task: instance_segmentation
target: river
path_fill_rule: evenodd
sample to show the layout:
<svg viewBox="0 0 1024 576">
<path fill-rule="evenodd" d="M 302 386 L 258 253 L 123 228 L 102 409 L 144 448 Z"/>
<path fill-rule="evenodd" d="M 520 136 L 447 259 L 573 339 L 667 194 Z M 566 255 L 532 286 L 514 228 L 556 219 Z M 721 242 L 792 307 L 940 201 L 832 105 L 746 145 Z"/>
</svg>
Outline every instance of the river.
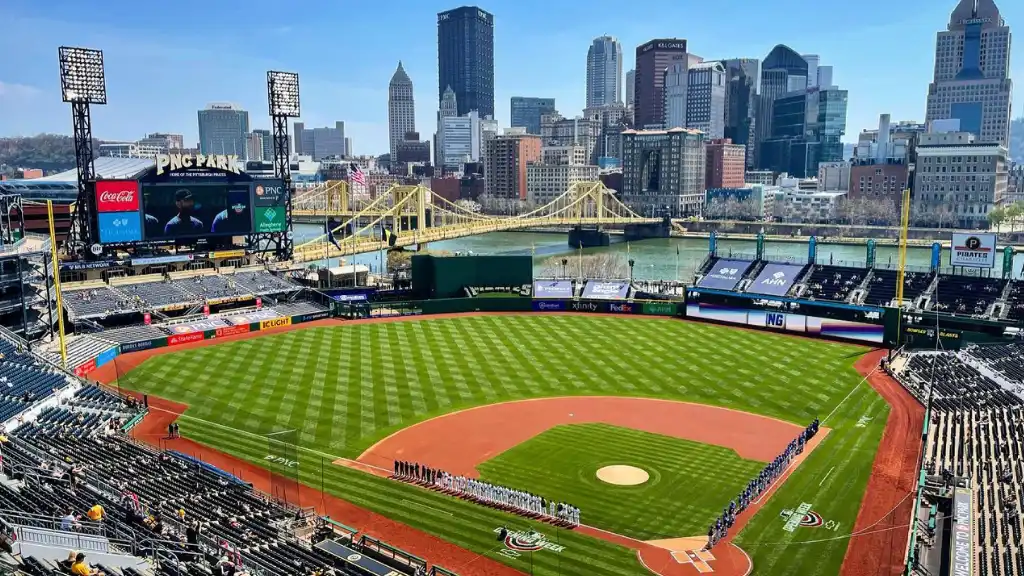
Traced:
<svg viewBox="0 0 1024 576">
<path fill-rule="evenodd" d="M 676 238 L 644 240 L 627 244 L 612 236 L 612 246 L 583 249 L 584 254 L 611 252 L 629 256 L 634 262 L 634 278 L 644 280 L 673 280 L 692 281 L 694 271 L 703 261 L 708 251 L 709 241 L 702 238 Z M 528 255 L 533 252 L 536 265 L 552 257 L 570 257 L 579 253 L 568 246 L 566 234 L 518 232 L 496 232 L 433 243 L 428 246 L 430 250 L 479 255 Z M 863 266 L 866 261 L 866 246 L 818 243 L 817 262 L 823 264 L 831 263 Z M 797 259 L 803 261 L 808 257 L 808 243 L 778 242 L 767 241 L 765 245 L 766 259 Z M 755 255 L 756 243 L 751 240 L 718 240 L 718 256 L 741 255 Z M 931 248 L 912 247 L 907 250 L 907 266 L 928 268 L 930 264 Z M 386 259 L 382 253 L 366 253 L 348 257 L 345 261 L 369 266 L 375 272 L 381 269 Z M 297 244 L 324 233 L 321 226 L 297 224 L 294 230 Z M 897 248 L 889 246 L 877 246 L 876 261 L 879 265 L 895 264 L 899 261 Z M 1021 278 L 1024 271 L 1024 252 L 1015 255 L 1013 278 Z M 1002 253 L 997 256 L 995 274 L 1001 274 Z M 949 251 L 943 250 L 942 265 L 948 265 Z M 332 259 L 331 264 L 336 265 L 338 260 Z"/>
</svg>

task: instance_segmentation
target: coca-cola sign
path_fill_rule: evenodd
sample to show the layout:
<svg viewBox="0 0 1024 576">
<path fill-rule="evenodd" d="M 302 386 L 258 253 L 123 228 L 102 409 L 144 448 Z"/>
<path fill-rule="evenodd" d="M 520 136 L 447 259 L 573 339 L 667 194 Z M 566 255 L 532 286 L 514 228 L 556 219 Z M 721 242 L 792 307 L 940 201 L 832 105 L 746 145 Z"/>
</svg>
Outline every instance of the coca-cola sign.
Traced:
<svg viewBox="0 0 1024 576">
<path fill-rule="evenodd" d="M 138 211 L 140 207 L 140 199 L 138 181 L 96 181 L 97 211 L 101 213 L 106 212 L 121 212 Z"/>
</svg>

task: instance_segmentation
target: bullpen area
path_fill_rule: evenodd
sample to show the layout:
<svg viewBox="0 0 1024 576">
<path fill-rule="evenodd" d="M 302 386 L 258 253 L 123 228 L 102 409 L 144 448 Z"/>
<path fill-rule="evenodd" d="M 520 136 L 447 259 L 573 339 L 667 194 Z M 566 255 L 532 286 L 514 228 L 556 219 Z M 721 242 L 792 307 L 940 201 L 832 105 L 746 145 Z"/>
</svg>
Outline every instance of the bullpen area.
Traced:
<svg viewBox="0 0 1024 576">
<path fill-rule="evenodd" d="M 118 385 L 188 406 L 178 420 L 184 438 L 260 466 L 365 509 L 439 537 L 481 556 L 529 574 L 621 575 L 716 573 L 741 576 L 745 557 L 760 574 L 839 575 L 890 408 L 853 366 L 868 350 L 864 347 L 671 319 L 574 315 L 513 314 L 345 323 L 328 327 L 315 327 L 174 351 L 148 351 L 144 362 L 130 354 L 112 361 Z M 495 508 L 424 485 L 391 479 L 396 459 L 532 494 L 579 508 L 581 526 L 572 529 Z M 737 521 L 728 538 L 706 553 L 699 551 L 711 524 L 750 482 L 817 417 L 822 430 Z M 496 573 L 486 560 L 451 561 L 444 565 L 460 575 Z"/>
</svg>

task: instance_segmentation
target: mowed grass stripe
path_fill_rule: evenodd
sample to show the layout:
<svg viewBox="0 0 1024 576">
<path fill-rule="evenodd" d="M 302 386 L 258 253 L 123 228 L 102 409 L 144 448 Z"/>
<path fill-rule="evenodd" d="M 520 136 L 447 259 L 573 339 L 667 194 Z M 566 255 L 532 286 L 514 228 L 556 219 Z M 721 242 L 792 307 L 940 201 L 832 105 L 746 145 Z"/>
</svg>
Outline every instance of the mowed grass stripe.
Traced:
<svg viewBox="0 0 1024 576">
<path fill-rule="evenodd" d="M 742 459 L 733 450 L 599 423 L 557 426 L 501 454 L 478 467 L 484 479 L 502 485 L 524 490 L 557 500 L 559 494 L 575 494 L 577 500 L 569 502 L 581 509 L 586 524 L 642 540 L 702 534 L 724 508 L 763 467 L 765 463 Z M 635 486 L 614 486 L 597 479 L 596 474 L 601 467 L 621 464 L 634 466 L 651 474 L 648 482 Z"/>
<path fill-rule="evenodd" d="M 321 463 L 328 492 L 529 572 L 529 559 L 511 560 L 494 552 L 493 527 L 530 525 L 522 519 L 329 464 L 335 456 L 354 457 L 392 431 L 446 412 L 500 401 L 552 396 L 605 394 L 673 399 L 717 405 L 771 416 L 802 425 L 831 411 L 861 379 L 851 367 L 863 348 L 689 322 L 627 318 L 525 315 L 451 318 L 311 329 L 168 354 L 151 359 L 126 377 L 122 385 L 190 404 L 188 416 L 229 427 L 228 431 L 192 418 L 181 425 L 186 435 L 254 462 L 266 464 L 267 442 L 245 436 L 295 428 L 299 433 L 302 478 L 319 487 Z M 801 546 L 800 541 L 820 538 L 811 528 L 785 534 L 779 514 L 806 501 L 843 526 L 852 526 L 884 423 L 885 404 L 866 384 L 856 391 L 827 424 L 835 429 L 822 448 L 794 473 L 789 482 L 741 536 L 761 574 L 836 574 L 847 545 L 844 539 Z M 574 534 L 560 535 L 572 543 L 564 554 L 535 553 L 534 574 L 645 574 L 628 550 Z M 656 506 L 610 510 L 606 519 L 644 532 L 671 535 L 664 527 L 677 519 L 657 520 Z M 711 485 L 706 498 L 680 487 L 694 509 L 679 513 L 706 532 L 700 510 L 721 509 Z M 547 497 L 574 503 L 587 489 L 583 483 Z M 832 477 L 819 488 L 818 484 L 833 465 Z M 625 449 L 629 444 L 609 443 L 609 449 Z M 431 513 L 423 505 L 456 515 Z M 857 424 L 867 413 L 873 419 Z"/>
</svg>

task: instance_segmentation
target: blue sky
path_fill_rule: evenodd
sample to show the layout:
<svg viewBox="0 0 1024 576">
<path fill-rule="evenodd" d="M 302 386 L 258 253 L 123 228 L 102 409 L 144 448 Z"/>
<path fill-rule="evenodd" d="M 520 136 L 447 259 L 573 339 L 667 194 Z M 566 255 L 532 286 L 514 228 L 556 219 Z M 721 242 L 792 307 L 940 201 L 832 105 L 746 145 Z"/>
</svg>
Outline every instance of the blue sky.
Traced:
<svg viewBox="0 0 1024 576">
<path fill-rule="evenodd" d="M 43 132 L 71 133 L 70 109 L 60 102 L 56 52 L 61 44 L 99 48 L 105 51 L 109 104 L 94 111 L 94 132 L 99 138 L 133 140 L 155 131 L 184 133 L 191 144 L 197 140 L 196 111 L 212 101 L 234 101 L 249 110 L 252 128 L 268 128 L 265 72 L 272 68 L 300 73 L 303 118 L 307 126 L 324 126 L 343 119 L 357 154 L 382 153 L 387 149 L 387 84 L 400 59 L 415 84 L 417 128 L 427 138 L 434 130 L 437 95 L 436 13 L 458 4 L 419 0 L 360 2 L 353 0 L 309 0 L 300 3 L 263 0 L 185 0 L 149 2 L 122 0 L 0 0 L 0 136 L 25 135 Z M 823 65 L 835 66 L 834 81 L 850 93 L 846 141 L 855 140 L 860 129 L 876 126 L 879 113 L 888 112 L 896 119 L 923 120 L 927 87 L 932 71 L 935 32 L 945 27 L 956 0 L 717 0 L 645 0 L 638 2 L 595 0 L 498 0 L 479 2 L 479 6 L 495 14 L 495 59 L 496 113 L 501 124 L 508 125 L 510 96 L 555 97 L 559 111 L 569 117 L 580 113 L 584 103 L 585 57 L 591 38 L 607 33 L 622 42 L 629 70 L 637 44 L 656 37 L 686 37 L 691 51 L 707 59 L 765 56 L 775 44 L 784 43 L 802 53 L 819 53 Z M 996 0 L 1006 21 L 1024 35 L 1024 1 Z M 1011 59 L 1013 76 L 1024 83 L 1024 42 L 1016 41 Z M 1014 116 L 1024 113 L 1024 85 L 1015 89 Z"/>
</svg>

